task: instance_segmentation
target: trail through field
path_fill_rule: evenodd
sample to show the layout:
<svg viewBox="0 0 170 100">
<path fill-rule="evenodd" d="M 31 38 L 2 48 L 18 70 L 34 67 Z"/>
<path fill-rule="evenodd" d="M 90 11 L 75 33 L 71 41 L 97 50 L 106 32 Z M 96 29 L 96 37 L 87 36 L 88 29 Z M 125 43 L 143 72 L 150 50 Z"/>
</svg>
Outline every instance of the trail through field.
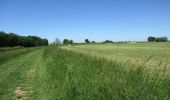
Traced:
<svg viewBox="0 0 170 100">
<path fill-rule="evenodd" d="M 34 77 L 35 72 L 35 68 L 38 67 L 40 62 L 42 53 L 43 53 L 43 49 L 40 49 L 36 50 L 21 56 L 19 58 L 15 59 L 12 60 L 7 63 L 4 63 L 4 64 L 0 66 L 0 68 L 5 68 L 5 70 L 1 71 L 0 74 L 1 79 L 0 80 L 0 86 L 1 84 L 0 91 L 0 99 L 2 100 L 6 100 L 10 99 L 15 100 L 29 100 L 29 98 L 34 92 L 32 85 L 33 75 Z"/>
</svg>

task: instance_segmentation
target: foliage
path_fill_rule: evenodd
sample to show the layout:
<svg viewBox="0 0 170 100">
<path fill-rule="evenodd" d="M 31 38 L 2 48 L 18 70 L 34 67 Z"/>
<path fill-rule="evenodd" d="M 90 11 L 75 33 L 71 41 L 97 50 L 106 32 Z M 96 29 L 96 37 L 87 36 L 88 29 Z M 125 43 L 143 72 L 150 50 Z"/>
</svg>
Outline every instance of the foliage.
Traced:
<svg viewBox="0 0 170 100">
<path fill-rule="evenodd" d="M 150 36 L 149 38 L 148 36 L 148 42 L 167 42 L 168 40 L 168 38 L 166 37 L 154 37 Z"/>
<path fill-rule="evenodd" d="M 106 40 L 102 43 L 113 43 L 113 41 L 111 40 Z"/>
<path fill-rule="evenodd" d="M 94 41 L 92 41 L 92 43 L 97 43 Z"/>
<path fill-rule="evenodd" d="M 168 38 L 166 37 L 158 37 L 157 39 L 156 37 L 156 42 L 167 42 L 168 40 Z"/>
<path fill-rule="evenodd" d="M 155 37 L 150 36 L 149 38 L 148 36 L 148 42 L 154 42 L 155 41 Z"/>
<path fill-rule="evenodd" d="M 73 44 L 74 42 L 75 41 L 71 40 L 70 39 L 69 44 Z"/>
<path fill-rule="evenodd" d="M 42 46 L 46 46 L 48 45 L 48 41 L 47 39 L 43 39 L 39 37 L 35 36 L 20 36 L 14 33 L 8 33 L 10 34 L 1 31 L 0 34 L 0 47 L 9 47 L 20 46 L 27 47 Z"/>
<path fill-rule="evenodd" d="M 68 39 L 64 39 L 63 42 L 63 44 L 69 44 L 69 40 Z"/>
<path fill-rule="evenodd" d="M 63 42 L 63 44 L 73 44 L 75 42 L 72 40 L 64 39 Z"/>
<path fill-rule="evenodd" d="M 85 39 L 85 43 L 90 43 L 89 39 Z"/>
</svg>

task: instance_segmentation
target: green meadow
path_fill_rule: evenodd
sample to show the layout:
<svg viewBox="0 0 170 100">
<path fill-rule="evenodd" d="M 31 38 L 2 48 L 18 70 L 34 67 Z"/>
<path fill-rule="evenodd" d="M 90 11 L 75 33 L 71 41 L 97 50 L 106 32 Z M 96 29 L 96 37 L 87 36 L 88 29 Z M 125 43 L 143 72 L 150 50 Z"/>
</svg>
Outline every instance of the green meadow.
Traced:
<svg viewBox="0 0 170 100">
<path fill-rule="evenodd" d="M 170 64 L 170 43 L 166 42 L 162 43 L 156 43 L 152 42 L 154 43 L 122 43 L 106 44 L 102 44 L 84 45 L 70 46 L 66 46 L 62 47 L 62 48 L 73 51 L 89 55 L 93 56 L 102 57 L 103 57 L 110 60 L 115 60 L 115 59 L 121 62 L 126 62 L 136 64 L 140 64 L 144 62 L 148 59 L 150 60 L 148 61 L 147 62 L 147 63 L 149 67 L 153 66 L 152 68 L 158 67 L 161 66 L 169 66 Z"/>
<path fill-rule="evenodd" d="M 170 43 L 124 43 L 102 44 L 71 45 L 65 46 L 52 46 L 44 47 L 24 48 L 20 48 L 8 50 L 4 49 L 0 51 L 0 100 L 127 100 L 170 100 L 170 66 L 169 68 L 170 60 Z"/>
</svg>

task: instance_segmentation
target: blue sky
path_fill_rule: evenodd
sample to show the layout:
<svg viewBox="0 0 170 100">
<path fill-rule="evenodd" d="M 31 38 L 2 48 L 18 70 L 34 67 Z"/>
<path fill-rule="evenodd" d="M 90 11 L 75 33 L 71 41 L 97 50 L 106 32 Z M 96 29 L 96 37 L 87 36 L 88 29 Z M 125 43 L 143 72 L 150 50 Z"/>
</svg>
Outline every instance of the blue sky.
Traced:
<svg viewBox="0 0 170 100">
<path fill-rule="evenodd" d="M 91 40 L 102 41 L 108 39 L 115 41 L 127 41 L 125 40 L 145 41 L 148 36 L 166 36 L 170 39 L 170 0 L 0 0 L 0 31 L 11 32 L 16 33 L 20 35 L 34 35 L 46 38 L 51 42 L 55 40 L 55 38 L 59 38 L 61 41 L 65 38 L 72 39 L 78 42 L 84 41 L 85 37 Z"/>
</svg>

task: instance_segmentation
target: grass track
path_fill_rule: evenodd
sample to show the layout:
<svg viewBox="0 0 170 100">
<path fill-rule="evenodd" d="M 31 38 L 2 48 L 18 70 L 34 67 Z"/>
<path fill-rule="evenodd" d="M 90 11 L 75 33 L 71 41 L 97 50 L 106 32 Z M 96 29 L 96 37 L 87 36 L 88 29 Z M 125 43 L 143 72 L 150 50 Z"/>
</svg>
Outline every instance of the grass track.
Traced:
<svg viewBox="0 0 170 100">
<path fill-rule="evenodd" d="M 13 48 L 13 49 L 9 49 L 8 51 L 8 49 L 3 51 L 4 52 L 0 52 L 0 65 L 7 62 L 20 56 L 33 51 L 39 48 L 20 48 L 22 49 L 16 48 L 17 49 Z"/>
<path fill-rule="evenodd" d="M 8 100 L 13 99 L 11 98 L 15 96 L 15 93 L 14 93 L 17 87 L 24 87 L 22 88 L 27 89 L 27 85 L 29 84 L 24 84 L 28 82 L 26 75 L 27 71 L 31 68 L 36 66 L 35 65 L 38 61 L 39 58 L 40 60 L 40 55 L 42 51 L 41 49 L 32 49 L 32 51 L 20 56 L 5 63 L 4 63 L 1 65 L 0 66 L 0 97 L 1 100 Z M 20 51 L 21 50 L 17 51 L 20 52 Z"/>
</svg>

